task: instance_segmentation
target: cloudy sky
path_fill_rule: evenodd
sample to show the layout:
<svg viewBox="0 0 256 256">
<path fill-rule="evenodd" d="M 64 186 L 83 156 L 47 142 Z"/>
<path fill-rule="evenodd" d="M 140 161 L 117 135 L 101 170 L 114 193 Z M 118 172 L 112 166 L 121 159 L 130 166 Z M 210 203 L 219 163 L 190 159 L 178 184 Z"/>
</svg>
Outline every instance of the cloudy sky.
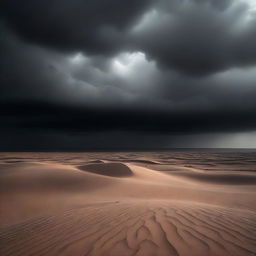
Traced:
<svg viewBox="0 0 256 256">
<path fill-rule="evenodd" d="M 250 0 L 95 0 L 1 0 L 0 8 L 0 150 L 36 150 L 155 149 L 179 147 L 256 147 L 256 0 Z"/>
</svg>

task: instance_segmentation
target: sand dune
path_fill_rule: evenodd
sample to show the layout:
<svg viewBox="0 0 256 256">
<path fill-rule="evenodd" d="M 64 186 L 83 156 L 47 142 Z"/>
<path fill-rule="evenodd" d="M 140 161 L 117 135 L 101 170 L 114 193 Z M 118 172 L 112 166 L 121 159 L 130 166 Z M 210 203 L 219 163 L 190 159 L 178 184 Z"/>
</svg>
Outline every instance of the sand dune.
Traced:
<svg viewBox="0 0 256 256">
<path fill-rule="evenodd" d="M 192 159 L 190 164 L 188 160 L 183 164 L 173 164 L 173 159 L 154 155 L 142 158 L 140 154 L 88 154 L 83 157 L 69 154 L 28 155 L 24 155 L 21 162 L 16 162 L 17 158 L 4 155 L 0 168 L 1 209 L 0 214 L 0 255 L 68 255 L 93 255 L 98 256 L 117 255 L 152 255 L 199 256 L 214 255 L 247 256 L 256 254 L 256 192 L 255 185 L 256 173 L 242 170 L 228 171 L 229 163 L 225 165 L 225 170 L 206 170 L 204 165 L 198 160 Z M 222 160 L 215 156 L 207 156 L 212 158 L 215 169 Z M 245 161 L 248 165 L 254 164 L 253 158 Z"/>
</svg>

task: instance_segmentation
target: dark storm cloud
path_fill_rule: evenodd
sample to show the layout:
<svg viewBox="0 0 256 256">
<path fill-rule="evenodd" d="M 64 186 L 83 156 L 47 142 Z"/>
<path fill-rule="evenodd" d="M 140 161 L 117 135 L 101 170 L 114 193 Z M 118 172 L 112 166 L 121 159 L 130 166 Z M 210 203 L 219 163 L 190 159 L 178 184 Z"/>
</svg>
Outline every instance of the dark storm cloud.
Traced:
<svg viewBox="0 0 256 256">
<path fill-rule="evenodd" d="M 214 0 L 193 0 L 189 1 L 163 0 L 154 1 L 146 0 L 118 1 L 119 0 L 99 1 L 92 0 L 88 1 L 77 0 L 73 1 L 28 1 L 7 0 L 2 2 L 2 15 L 5 22 L 23 38 L 44 47 L 52 47 L 58 50 L 83 51 L 88 54 L 109 56 L 127 49 L 140 50 L 146 53 L 148 57 L 157 61 L 160 67 L 164 67 L 168 69 L 174 69 L 189 75 L 198 76 L 210 74 L 233 67 L 249 66 L 256 64 L 256 19 L 250 11 L 250 7 L 246 1 Z M 142 18 L 149 17 L 146 21 Z M 139 29 L 133 30 L 139 25 Z"/>
<path fill-rule="evenodd" d="M 143 0 L 121 1 L 116 0 L 32 1 L 3 0 L 1 4 L 0 77 L 0 150 L 47 149 L 65 150 L 99 148 L 148 148 L 186 145 L 185 141 L 190 141 L 191 145 L 199 145 L 195 138 L 207 138 L 207 134 L 214 134 L 209 137 L 214 139 L 216 134 L 240 132 L 250 132 L 256 130 L 255 114 L 256 110 L 256 19 L 247 1 L 215 0 Z"/>
<path fill-rule="evenodd" d="M 47 103 L 29 102 L 12 103 L 0 104 L 1 128 L 1 150 L 93 150 L 99 150 L 110 149 L 114 150 L 127 149 L 135 150 L 156 149 L 181 146 L 190 147 L 194 145 L 204 146 L 205 141 L 197 141 L 201 138 L 207 139 L 217 132 L 227 132 L 252 131 L 256 128 L 256 122 L 254 116 L 255 112 L 242 112 L 222 111 L 222 113 L 210 112 L 172 112 L 118 109 L 102 109 L 61 106 Z M 207 135 L 201 136 L 202 132 Z M 208 141 L 205 145 L 209 145 Z"/>
<path fill-rule="evenodd" d="M 218 1 L 205 1 L 186 1 L 168 9 L 170 1 L 165 1 L 165 8 L 157 9 L 152 9 L 147 21 L 143 25 L 133 32 L 136 43 L 149 57 L 157 61 L 160 67 L 177 70 L 186 74 L 193 76 L 201 76 L 211 74 L 234 67 L 250 66 L 256 64 L 256 20 L 255 15 L 249 18 L 249 6 L 238 1 L 223 1 L 223 4 Z"/>
<path fill-rule="evenodd" d="M 6 36 L 0 41 L 1 50 L 0 55 L 1 60 L 0 71 L 0 78 L 1 82 L 0 91 L 0 100 L 43 100 L 47 102 L 74 104 L 98 104 L 101 100 L 104 104 L 117 94 L 119 94 L 118 89 L 113 85 L 117 83 L 114 78 L 105 71 L 106 66 L 109 61 L 104 58 L 99 59 L 97 58 L 90 59 L 82 56 L 81 63 L 79 59 L 80 54 L 63 55 L 56 52 L 50 51 L 40 47 L 24 43 L 15 36 L 5 29 L 4 32 Z M 107 93 L 110 97 L 105 97 Z M 78 63 L 75 62 L 78 57 Z"/>
<path fill-rule="evenodd" d="M 2 14 L 5 20 L 20 36 L 38 44 L 53 47 L 60 50 L 77 50 L 84 49 L 88 53 L 98 54 L 103 53 L 107 54 L 120 48 L 124 39 L 123 32 L 127 27 L 131 26 L 147 7 L 152 0 L 132 0 L 128 1 L 110 0 L 75 0 L 71 1 L 67 0 L 47 0 L 43 1 L 39 0 L 28 0 L 24 1 L 12 0 L 4 0 L 2 3 Z"/>
<path fill-rule="evenodd" d="M 21 42 L 14 36 L 3 29 L 3 33 L 5 36 L 1 38 L 0 45 L 1 49 L 0 54 L 1 61 L 0 70 L 1 78 L 0 95 L 0 99 L 8 99 L 9 97 L 16 98 L 23 98 L 24 96 L 35 99 L 39 97 L 51 97 L 54 92 L 53 83 L 57 88 L 62 81 L 62 77 L 57 74 L 50 64 L 49 59 L 55 59 L 54 55 L 47 53 L 42 49 L 39 49 Z"/>
<path fill-rule="evenodd" d="M 129 131 L 165 133 L 177 133 L 181 132 L 192 133 L 196 133 L 204 131 L 210 132 L 217 131 L 230 131 L 253 130 L 256 126 L 256 121 L 254 117 L 254 112 L 244 111 L 234 112 L 230 110 L 222 110 L 221 112 L 211 111 L 174 111 L 145 110 L 118 108 L 112 109 L 81 107 L 72 107 L 64 105 L 59 105 L 40 102 L 6 102 L 1 105 L 0 113 L 2 120 L 2 129 L 6 128 L 9 129 L 12 127 L 23 129 L 41 130 L 72 131 L 82 132 L 93 131 Z"/>
</svg>

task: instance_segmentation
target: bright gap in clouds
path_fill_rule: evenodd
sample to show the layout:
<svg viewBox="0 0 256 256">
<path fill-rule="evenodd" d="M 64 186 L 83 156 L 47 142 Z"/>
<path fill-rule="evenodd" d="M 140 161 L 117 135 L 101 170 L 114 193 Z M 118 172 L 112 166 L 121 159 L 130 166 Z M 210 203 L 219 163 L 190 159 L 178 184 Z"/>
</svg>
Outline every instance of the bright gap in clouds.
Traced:
<svg viewBox="0 0 256 256">
<path fill-rule="evenodd" d="M 168 143 L 166 144 L 166 148 L 170 148 L 174 147 L 181 148 L 191 148 L 191 144 L 193 148 L 247 148 L 256 149 L 256 131 L 249 131 L 247 132 L 221 133 L 214 133 L 192 134 L 188 134 L 171 136 L 167 139 Z"/>
<path fill-rule="evenodd" d="M 112 60 L 112 72 L 118 75 L 125 76 L 131 73 L 135 68 L 141 64 L 147 62 L 146 58 L 144 53 L 140 52 L 135 52 L 131 53 L 123 53 L 119 55 Z"/>
<path fill-rule="evenodd" d="M 221 136 L 215 141 L 214 142 L 214 147 L 227 148 L 256 148 L 256 131 L 251 131 L 253 132 L 240 132 L 229 134 L 224 134 Z"/>
<path fill-rule="evenodd" d="M 254 18 L 255 20 L 256 14 L 256 0 L 242 0 L 242 4 L 243 3 L 247 4 L 249 8 L 248 7 L 247 14 L 244 18 L 245 18 L 244 22 L 247 23 L 251 22 Z"/>
<path fill-rule="evenodd" d="M 70 63 L 74 65 L 79 65 L 83 63 L 86 59 L 86 57 L 81 53 L 77 53 L 68 58 Z"/>
<path fill-rule="evenodd" d="M 249 5 L 251 10 L 256 10 L 256 0 L 246 0 L 245 3 L 246 1 Z"/>
</svg>

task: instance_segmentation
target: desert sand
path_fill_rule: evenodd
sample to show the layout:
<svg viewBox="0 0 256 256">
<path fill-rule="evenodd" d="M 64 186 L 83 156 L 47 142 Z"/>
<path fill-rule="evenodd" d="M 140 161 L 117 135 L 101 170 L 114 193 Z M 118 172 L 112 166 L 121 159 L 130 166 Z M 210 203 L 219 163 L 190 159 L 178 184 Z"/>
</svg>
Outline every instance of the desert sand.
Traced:
<svg viewBox="0 0 256 256">
<path fill-rule="evenodd" d="M 142 256 L 214 256 L 251 256 L 256 255 L 256 153 L 212 153 L 172 152 L 140 153 L 129 152 L 125 153 L 0 153 L 0 187 L 1 191 L 0 228 L 0 256 L 57 255 L 83 256 L 87 255 L 102 256 L 114 255 L 119 256 L 133 255 Z"/>
</svg>

